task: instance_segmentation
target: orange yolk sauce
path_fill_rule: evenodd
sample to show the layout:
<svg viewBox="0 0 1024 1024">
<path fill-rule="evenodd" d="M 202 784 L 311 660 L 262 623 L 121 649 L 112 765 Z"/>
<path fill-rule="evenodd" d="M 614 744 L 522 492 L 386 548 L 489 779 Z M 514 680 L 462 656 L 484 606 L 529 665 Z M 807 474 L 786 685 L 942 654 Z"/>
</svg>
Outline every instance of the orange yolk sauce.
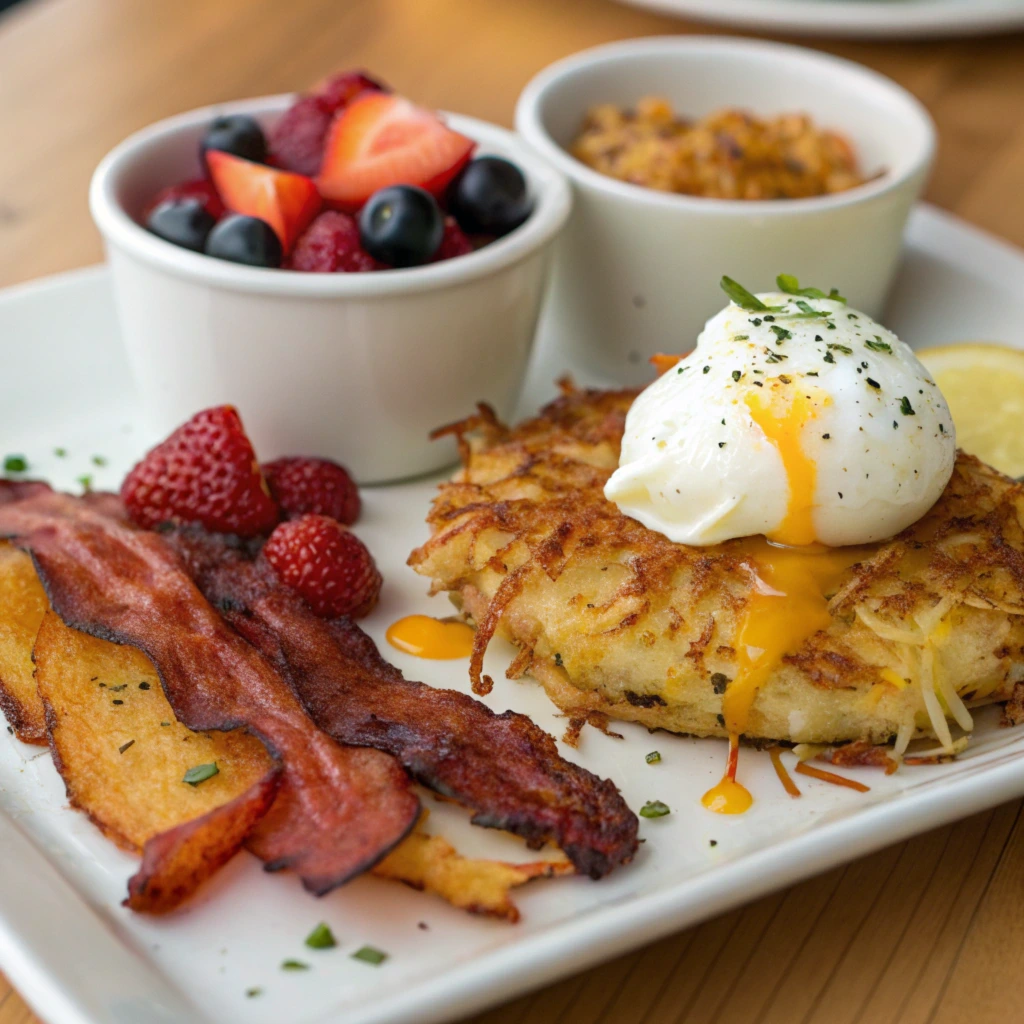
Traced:
<svg viewBox="0 0 1024 1024">
<path fill-rule="evenodd" d="M 756 694 L 785 656 L 798 650 L 807 639 L 830 624 L 828 602 L 847 570 L 871 551 L 863 547 L 829 548 L 815 543 L 813 515 L 817 465 L 803 450 L 799 436 L 803 426 L 816 415 L 815 404 L 802 387 L 789 387 L 787 393 L 751 393 L 744 398 L 754 421 L 781 457 L 789 486 L 788 508 L 782 523 L 769 537 L 746 537 L 727 545 L 739 555 L 755 579 L 756 587 L 744 611 L 737 638 L 738 670 L 723 695 L 723 716 L 731 739 L 728 766 L 723 780 L 702 797 L 704 806 L 719 813 L 734 814 L 747 810 L 753 801 L 748 791 L 736 781 L 739 736 L 745 731 Z"/>
<path fill-rule="evenodd" d="M 441 620 L 423 615 L 410 615 L 396 621 L 387 629 L 386 636 L 389 643 L 398 650 L 423 658 L 438 660 L 451 660 L 468 657 L 472 651 L 474 639 L 474 630 L 463 622 Z"/>
</svg>

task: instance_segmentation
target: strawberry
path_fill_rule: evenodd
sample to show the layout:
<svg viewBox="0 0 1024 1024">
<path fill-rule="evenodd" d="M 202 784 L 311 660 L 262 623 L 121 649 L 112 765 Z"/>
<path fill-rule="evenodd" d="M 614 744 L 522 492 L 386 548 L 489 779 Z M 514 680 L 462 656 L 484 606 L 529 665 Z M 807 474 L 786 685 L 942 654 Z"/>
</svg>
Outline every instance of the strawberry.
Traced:
<svg viewBox="0 0 1024 1024">
<path fill-rule="evenodd" d="M 139 526 L 152 529 L 165 522 L 198 523 L 211 531 L 251 536 L 268 533 L 279 519 L 279 512 L 270 495 L 238 413 L 232 406 L 218 406 L 200 412 L 148 453 L 129 473 L 122 484 L 121 497 L 131 519 Z"/>
<path fill-rule="evenodd" d="M 338 211 L 327 210 L 319 214 L 297 241 L 289 259 L 284 263 L 287 269 L 310 272 L 359 272 L 386 269 L 385 265 L 377 261 L 362 248 L 358 226 L 352 216 Z"/>
<path fill-rule="evenodd" d="M 211 182 L 205 178 L 199 178 L 185 181 L 165 188 L 158 192 L 142 212 L 141 219 L 143 223 L 154 209 L 162 203 L 168 200 L 176 200 L 194 198 L 201 201 L 210 215 L 217 219 L 221 218 L 225 212 L 224 206 Z"/>
<path fill-rule="evenodd" d="M 438 197 L 469 159 L 475 144 L 472 140 L 446 127 L 435 114 L 396 95 L 370 92 L 358 97 L 336 117 L 325 144 L 324 156 L 317 183 L 324 200 L 337 208 L 350 211 L 358 209 L 379 189 L 396 184 L 420 186 Z"/>
<path fill-rule="evenodd" d="M 219 195 L 228 209 L 232 212 L 258 218 L 270 225 L 278 236 L 286 253 L 321 209 L 321 201 L 316 186 L 311 178 L 252 162 L 222 151 L 210 150 L 205 154 L 211 177 Z"/>
<path fill-rule="evenodd" d="M 264 464 L 261 468 L 272 496 L 286 518 L 295 518 L 309 512 L 330 517 L 346 525 L 354 524 L 359 516 L 361 505 L 358 489 L 348 472 L 341 466 L 331 460 L 311 457 L 287 457 Z"/>
<path fill-rule="evenodd" d="M 279 119 L 269 132 L 270 161 L 285 169 L 314 177 L 321 165 L 325 138 L 335 116 L 357 96 L 367 91 L 388 91 L 387 87 L 361 72 L 346 72 L 332 77 L 312 94 L 300 97 Z"/>
<path fill-rule="evenodd" d="M 382 583 L 382 578 L 367 548 L 353 533 L 333 519 L 323 515 L 307 514 L 277 526 L 264 546 L 262 553 L 281 581 L 300 595 L 317 615 L 326 618 L 345 616 L 356 618 L 367 615 L 377 603 Z"/>
</svg>

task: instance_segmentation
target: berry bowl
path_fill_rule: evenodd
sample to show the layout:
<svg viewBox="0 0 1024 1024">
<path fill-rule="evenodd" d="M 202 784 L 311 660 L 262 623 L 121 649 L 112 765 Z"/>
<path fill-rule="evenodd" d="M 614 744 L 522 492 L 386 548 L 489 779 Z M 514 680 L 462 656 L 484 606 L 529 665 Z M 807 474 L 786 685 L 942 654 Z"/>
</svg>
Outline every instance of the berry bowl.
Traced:
<svg viewBox="0 0 1024 1024">
<path fill-rule="evenodd" d="M 538 152 L 572 181 L 574 209 L 553 266 L 552 303 L 557 304 L 571 364 L 588 366 L 599 378 L 638 385 L 649 380 L 648 356 L 689 350 L 706 320 L 721 308 L 720 278 L 727 274 L 755 290 L 772 288 L 780 272 L 826 289 L 836 285 L 856 308 L 878 317 L 898 265 L 906 219 L 929 174 L 935 146 L 934 125 L 921 104 L 900 86 L 869 69 L 823 53 L 767 41 L 695 36 L 636 39 L 603 45 L 566 58 L 541 71 L 523 90 L 516 109 L 516 127 Z M 716 112 L 747 113 L 761 122 L 806 117 L 812 127 L 848 143 L 863 170 L 863 183 L 832 193 L 780 198 L 722 197 L 726 192 L 689 194 L 636 184 L 635 175 L 611 176 L 573 155 L 574 143 L 594 107 L 637 110 L 638 100 L 660 96 L 664 110 L 708 123 Z M 707 130 L 700 151 L 725 152 L 721 163 L 695 170 L 730 172 L 748 151 L 757 159 L 757 145 L 741 146 L 735 134 Z M 606 145 L 603 156 L 613 161 L 623 138 Z"/>
<path fill-rule="evenodd" d="M 269 129 L 295 99 L 287 94 L 204 108 L 164 120 L 130 136 L 101 160 L 90 185 L 90 209 L 105 243 L 124 342 L 153 434 L 166 434 L 201 408 L 230 402 L 241 410 L 256 447 L 269 459 L 295 451 L 332 458 L 348 466 L 360 484 L 383 483 L 435 471 L 455 461 L 451 440 L 430 441 L 430 430 L 461 417 L 479 401 L 488 402 L 502 417 L 512 414 L 522 384 L 544 298 L 549 252 L 570 211 L 571 193 L 564 178 L 508 130 L 464 116 L 444 115 L 448 126 L 477 142 L 477 153 L 513 160 L 525 177 L 532 208 L 527 220 L 508 234 L 472 252 L 442 262 L 372 273 L 304 273 L 217 259 L 169 242 L 142 227 L 146 206 L 161 189 L 196 175 L 198 147 L 214 118 L 245 113 Z"/>
</svg>

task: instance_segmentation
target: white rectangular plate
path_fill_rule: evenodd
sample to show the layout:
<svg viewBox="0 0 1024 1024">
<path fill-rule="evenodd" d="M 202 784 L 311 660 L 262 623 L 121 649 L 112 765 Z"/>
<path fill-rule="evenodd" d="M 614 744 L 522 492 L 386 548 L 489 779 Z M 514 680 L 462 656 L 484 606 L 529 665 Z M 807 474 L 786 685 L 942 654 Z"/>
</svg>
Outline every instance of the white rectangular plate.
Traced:
<svg viewBox="0 0 1024 1024">
<path fill-rule="evenodd" d="M 579 969 L 871 850 L 1024 793 L 1024 732 L 999 729 L 990 711 L 968 753 L 955 764 L 904 770 L 892 777 L 861 769 L 872 790 L 863 795 L 801 778 L 804 798 L 794 801 L 782 792 L 765 754 L 743 751 L 743 777 L 757 800 L 750 813 L 732 819 L 703 810 L 698 797 L 721 774 L 725 745 L 622 726 L 623 741 L 588 730 L 572 758 L 618 784 L 632 808 L 657 798 L 671 805 L 671 816 L 642 823 L 643 845 L 634 864 L 599 883 L 575 878 L 538 882 L 518 892 L 523 921 L 513 926 L 459 913 L 432 897 L 367 877 L 317 902 L 289 874 L 265 875 L 251 856 L 241 854 L 183 911 L 160 921 L 134 916 L 119 905 L 135 861 L 102 838 L 85 817 L 70 810 L 47 753 L 0 734 L 0 965 L 41 1015 L 56 1024 L 201 1024 L 215 1021 L 362 1024 L 453 1019 Z M 115 487 L 132 461 L 153 441 L 138 428 L 134 394 L 120 350 L 106 271 L 98 267 L 0 294 L 0 454 L 25 453 L 34 472 L 70 488 L 80 474 L 91 474 L 95 487 Z M 914 345 L 989 339 L 1018 345 L 1024 314 L 1024 255 L 928 207 L 912 218 L 907 255 L 885 322 Z M 406 555 L 427 535 L 423 520 L 436 481 L 369 490 L 358 531 L 376 555 L 386 581 L 381 605 L 365 625 L 379 644 L 392 619 L 411 612 L 445 614 L 445 599 L 425 597 L 426 583 L 405 566 Z M 503 680 L 510 649 L 494 643 L 487 668 L 498 682 L 487 703 L 524 712 L 557 737 L 565 727 L 535 683 Z M 518 841 L 469 827 L 460 811 L 427 798 L 433 826 L 465 850 L 522 860 L 532 857 Z M 546 325 L 523 410 L 533 411 L 560 372 L 555 313 Z M 466 663 L 422 661 L 386 651 L 408 677 L 466 690 Z M 321 919 L 327 921 L 342 945 L 331 951 L 308 951 L 302 940 Z M 364 942 L 389 952 L 387 963 L 374 968 L 349 957 Z M 309 962 L 309 972 L 282 972 L 286 957 Z M 648 766 L 643 755 L 658 748 L 662 763 Z"/>
</svg>

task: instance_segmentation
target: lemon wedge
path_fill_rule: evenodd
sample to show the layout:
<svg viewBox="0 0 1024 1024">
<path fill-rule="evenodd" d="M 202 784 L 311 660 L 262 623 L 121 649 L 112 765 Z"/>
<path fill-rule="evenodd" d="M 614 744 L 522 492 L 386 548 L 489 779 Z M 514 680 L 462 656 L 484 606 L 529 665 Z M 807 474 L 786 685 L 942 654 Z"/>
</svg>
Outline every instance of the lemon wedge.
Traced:
<svg viewBox="0 0 1024 1024">
<path fill-rule="evenodd" d="M 1024 476 L 1024 363 L 1024 350 L 993 343 L 963 343 L 925 349 L 915 353 L 931 374 L 948 402 L 955 427 L 958 446 L 1009 476 L 1016 477 Z"/>
</svg>

